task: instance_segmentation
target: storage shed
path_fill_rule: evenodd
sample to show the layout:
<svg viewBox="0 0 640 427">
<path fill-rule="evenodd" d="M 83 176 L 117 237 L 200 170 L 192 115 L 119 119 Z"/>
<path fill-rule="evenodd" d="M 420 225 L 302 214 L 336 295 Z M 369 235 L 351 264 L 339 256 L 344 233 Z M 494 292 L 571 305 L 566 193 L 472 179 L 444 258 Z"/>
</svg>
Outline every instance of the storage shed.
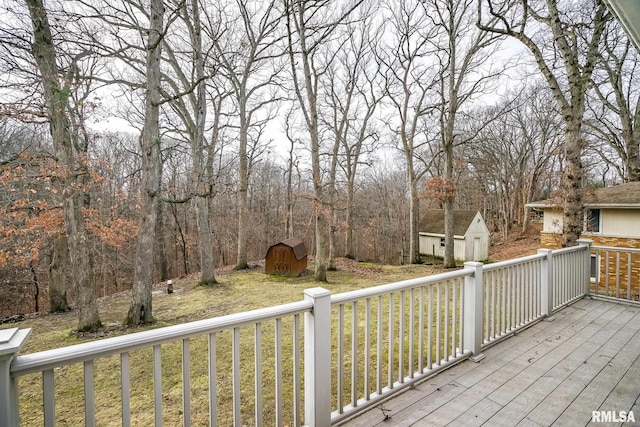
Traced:
<svg viewBox="0 0 640 427">
<path fill-rule="evenodd" d="M 454 257 L 456 261 L 483 261 L 489 258 L 489 243 L 490 233 L 479 211 L 473 210 L 454 210 Z M 444 210 L 440 209 L 426 210 L 420 224 L 419 237 L 420 253 L 426 255 L 434 255 L 440 258 L 444 257 L 445 236 L 444 231 Z"/>
<path fill-rule="evenodd" d="M 305 271 L 307 267 L 307 250 L 304 243 L 301 239 L 293 237 L 279 242 L 269 247 L 265 259 L 265 273 L 275 275 L 298 276 L 302 275 Z"/>
</svg>

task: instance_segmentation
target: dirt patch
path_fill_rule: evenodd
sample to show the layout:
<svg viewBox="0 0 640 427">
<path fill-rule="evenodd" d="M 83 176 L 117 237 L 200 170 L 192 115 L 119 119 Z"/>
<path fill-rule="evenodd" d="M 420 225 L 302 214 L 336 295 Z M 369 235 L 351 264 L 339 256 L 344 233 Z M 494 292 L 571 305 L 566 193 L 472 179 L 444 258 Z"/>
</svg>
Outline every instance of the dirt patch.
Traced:
<svg viewBox="0 0 640 427">
<path fill-rule="evenodd" d="M 542 229 L 542 223 L 535 222 L 530 225 L 525 233 L 520 230 L 511 232 L 505 241 L 501 236 L 496 235 L 492 236 L 490 251 L 490 260 L 495 261 L 501 261 L 535 254 L 540 247 L 540 233 Z"/>
</svg>

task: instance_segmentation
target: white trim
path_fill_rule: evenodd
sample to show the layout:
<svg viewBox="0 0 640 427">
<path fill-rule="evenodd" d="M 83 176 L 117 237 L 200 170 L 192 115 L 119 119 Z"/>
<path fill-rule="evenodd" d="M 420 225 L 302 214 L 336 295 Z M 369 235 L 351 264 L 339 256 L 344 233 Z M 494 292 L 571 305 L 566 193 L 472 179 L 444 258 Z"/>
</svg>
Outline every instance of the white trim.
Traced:
<svg viewBox="0 0 640 427">
<path fill-rule="evenodd" d="M 434 237 L 445 237 L 445 234 L 431 233 L 421 232 L 417 233 L 421 236 Z M 454 235 L 454 239 L 458 239 L 463 240 L 467 237 L 459 235 Z"/>
<path fill-rule="evenodd" d="M 584 203 L 584 207 L 591 208 L 595 208 L 606 209 L 610 208 L 627 209 L 640 209 L 640 203 Z"/>
<path fill-rule="evenodd" d="M 600 266 L 601 256 L 597 253 L 593 254 L 590 254 L 590 258 L 589 273 L 590 283 L 598 283 L 600 279 Z M 595 277 L 591 275 L 591 262 L 594 258 L 595 260 Z"/>
<path fill-rule="evenodd" d="M 625 30 L 630 39 L 638 51 L 640 51 L 640 3 L 636 0 L 605 0 L 605 2 L 616 17 Z"/>
<path fill-rule="evenodd" d="M 640 209 L 640 203 L 584 203 L 583 206 L 587 208 L 614 209 Z M 541 209 L 560 209 L 563 207 L 559 204 L 528 203 L 524 206 L 528 208 Z"/>
</svg>

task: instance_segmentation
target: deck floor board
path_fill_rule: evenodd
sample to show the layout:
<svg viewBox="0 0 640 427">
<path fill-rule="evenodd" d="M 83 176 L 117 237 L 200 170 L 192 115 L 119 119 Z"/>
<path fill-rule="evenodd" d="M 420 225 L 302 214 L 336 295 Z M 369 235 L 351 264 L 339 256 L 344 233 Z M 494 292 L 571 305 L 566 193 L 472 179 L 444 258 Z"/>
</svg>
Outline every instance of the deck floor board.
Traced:
<svg viewBox="0 0 640 427">
<path fill-rule="evenodd" d="M 435 376 L 382 404 L 390 418 L 385 420 L 382 411 L 374 408 L 347 422 L 346 426 L 467 426 L 512 426 L 585 425 L 590 423 L 592 410 L 633 411 L 637 422 L 629 425 L 640 425 L 640 307 L 599 300 L 584 299 L 554 314 L 553 321 L 543 321 L 485 350 L 485 359 L 479 363 L 465 361 Z"/>
</svg>

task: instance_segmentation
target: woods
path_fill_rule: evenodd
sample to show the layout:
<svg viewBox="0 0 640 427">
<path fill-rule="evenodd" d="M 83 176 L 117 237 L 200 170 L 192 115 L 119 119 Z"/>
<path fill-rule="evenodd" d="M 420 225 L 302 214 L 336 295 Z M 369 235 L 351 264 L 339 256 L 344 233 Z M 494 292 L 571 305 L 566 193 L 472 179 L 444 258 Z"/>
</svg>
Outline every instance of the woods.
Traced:
<svg viewBox="0 0 640 427">
<path fill-rule="evenodd" d="M 169 278 L 197 274 L 202 285 L 216 285 L 215 267 L 251 268 L 274 242 L 294 236 L 303 239 L 314 261 L 314 279 L 324 282 L 337 257 L 392 264 L 422 262 L 417 241 L 421 214 L 430 208 L 445 209 L 445 265 L 453 268 L 453 209 L 479 209 L 498 240 L 527 227 L 530 217 L 524 206 L 531 201 L 552 197 L 564 200 L 565 245 L 573 245 L 582 225 L 583 189 L 639 179 L 640 108 L 637 72 L 638 54 L 601 1 L 577 2 L 567 0 L 371 1 L 232 0 L 213 2 L 171 0 L 133 1 L 111 4 L 98 1 L 9 0 L 0 7 L 0 166 L 0 317 L 29 312 L 78 310 L 78 330 L 99 329 L 97 298 L 132 288 L 132 299 L 126 322 L 134 325 L 153 322 L 152 284 Z"/>
</svg>

